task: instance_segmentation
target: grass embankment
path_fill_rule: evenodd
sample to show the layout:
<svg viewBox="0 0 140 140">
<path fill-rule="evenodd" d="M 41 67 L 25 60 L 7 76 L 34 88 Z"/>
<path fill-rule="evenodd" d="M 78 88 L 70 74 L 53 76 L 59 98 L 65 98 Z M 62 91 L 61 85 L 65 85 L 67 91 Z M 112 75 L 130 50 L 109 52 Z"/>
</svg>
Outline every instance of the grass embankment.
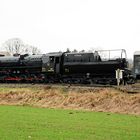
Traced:
<svg viewBox="0 0 140 140">
<path fill-rule="evenodd" d="M 29 107 L 13 106 L 0 106 L 0 140 L 26 140 L 28 139 L 39 140 L 92 140 L 139 140 L 140 138 L 140 117 L 136 116 L 128 115 L 124 115 L 105 113 L 100 113 L 83 111 L 65 110 L 52 109 L 38 108 Z"/>
<path fill-rule="evenodd" d="M 14 84 L 10 85 L 6 84 L 8 85 L 0 85 L 0 104 L 3 105 L 10 105 L 33 106 L 51 108 L 55 108 L 76 109 L 84 110 L 108 112 L 122 113 L 129 114 L 133 114 L 140 115 L 140 94 L 129 94 L 125 93 L 109 88 L 102 88 L 84 89 L 79 89 L 81 88 L 74 89 L 67 87 L 54 87 L 43 85 L 20 85 Z"/>
</svg>

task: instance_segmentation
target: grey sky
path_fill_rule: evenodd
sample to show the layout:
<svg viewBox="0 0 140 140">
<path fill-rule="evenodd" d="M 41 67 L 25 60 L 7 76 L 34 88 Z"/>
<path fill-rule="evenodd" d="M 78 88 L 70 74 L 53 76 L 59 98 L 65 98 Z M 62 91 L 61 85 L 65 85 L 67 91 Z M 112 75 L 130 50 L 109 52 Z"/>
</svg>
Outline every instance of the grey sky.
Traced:
<svg viewBox="0 0 140 140">
<path fill-rule="evenodd" d="M 63 52 L 67 48 L 81 50 L 83 49 L 88 50 L 92 48 L 113 49 L 117 49 L 122 48 L 126 49 L 129 57 L 132 57 L 134 51 L 140 50 L 140 1 L 138 0 L 0 0 L 0 44 L 4 43 L 8 39 L 16 37 L 21 38 L 25 43 L 30 44 L 36 46 L 41 49 L 43 53 L 62 50 Z"/>
</svg>

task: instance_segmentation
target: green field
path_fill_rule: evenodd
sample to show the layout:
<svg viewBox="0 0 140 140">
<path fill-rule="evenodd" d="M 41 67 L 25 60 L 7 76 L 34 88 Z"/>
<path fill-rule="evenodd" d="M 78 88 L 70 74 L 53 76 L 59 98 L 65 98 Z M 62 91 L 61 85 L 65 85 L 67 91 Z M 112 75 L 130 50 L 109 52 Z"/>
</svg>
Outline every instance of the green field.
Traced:
<svg viewBox="0 0 140 140">
<path fill-rule="evenodd" d="M 15 106 L 0 106 L 0 140 L 26 140 L 30 139 L 35 140 L 140 140 L 140 116 L 125 115 L 113 114 L 108 113 L 79 111 L 67 110 L 51 109 L 39 108 Z"/>
</svg>

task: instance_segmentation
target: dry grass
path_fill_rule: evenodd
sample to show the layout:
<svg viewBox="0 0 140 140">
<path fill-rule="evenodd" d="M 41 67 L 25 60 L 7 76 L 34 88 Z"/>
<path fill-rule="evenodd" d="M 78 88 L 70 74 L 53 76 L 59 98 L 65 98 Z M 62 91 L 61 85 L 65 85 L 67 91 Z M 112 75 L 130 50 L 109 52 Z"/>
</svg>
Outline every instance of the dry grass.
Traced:
<svg viewBox="0 0 140 140">
<path fill-rule="evenodd" d="M 94 111 L 109 112 L 113 112 L 129 114 L 133 114 L 140 115 L 140 94 L 131 94 L 123 93 L 119 91 L 109 88 L 96 88 L 92 90 L 85 89 L 76 89 L 78 90 L 72 89 L 74 90 L 64 87 L 66 88 L 53 88 L 49 86 L 43 86 L 45 87 L 31 88 L 12 88 L 14 87 L 4 90 L 0 89 L 1 93 L 0 94 L 0 104 L 9 105 L 27 105 L 40 107 L 55 108 L 75 109 L 88 110 Z"/>
</svg>

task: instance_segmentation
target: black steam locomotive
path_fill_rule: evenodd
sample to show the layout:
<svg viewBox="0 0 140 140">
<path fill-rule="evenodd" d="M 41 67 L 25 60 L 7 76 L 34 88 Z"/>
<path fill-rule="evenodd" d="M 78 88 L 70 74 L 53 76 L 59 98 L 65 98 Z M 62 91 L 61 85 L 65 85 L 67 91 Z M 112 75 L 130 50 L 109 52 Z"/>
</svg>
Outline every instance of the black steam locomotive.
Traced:
<svg viewBox="0 0 140 140">
<path fill-rule="evenodd" d="M 87 84 L 91 83 L 102 84 L 116 84 L 117 80 L 116 79 L 116 70 L 118 69 L 123 71 L 120 80 L 120 82 L 124 82 L 131 83 L 133 78 L 132 77 L 131 72 L 132 71 L 128 70 L 128 63 L 126 59 L 126 54 L 125 50 L 121 50 L 120 55 L 120 57 L 111 58 L 110 55 L 112 51 L 106 51 L 109 52 L 109 58 L 107 59 L 104 58 L 104 55 L 102 55 L 102 51 L 89 52 L 73 53 L 66 52 L 62 53 L 61 52 L 57 53 L 51 53 L 39 55 L 32 55 L 24 54 L 26 55 L 8 56 L 1 56 L 0 59 L 0 81 L 3 82 L 33 82 L 66 83 L 76 83 Z"/>
</svg>

